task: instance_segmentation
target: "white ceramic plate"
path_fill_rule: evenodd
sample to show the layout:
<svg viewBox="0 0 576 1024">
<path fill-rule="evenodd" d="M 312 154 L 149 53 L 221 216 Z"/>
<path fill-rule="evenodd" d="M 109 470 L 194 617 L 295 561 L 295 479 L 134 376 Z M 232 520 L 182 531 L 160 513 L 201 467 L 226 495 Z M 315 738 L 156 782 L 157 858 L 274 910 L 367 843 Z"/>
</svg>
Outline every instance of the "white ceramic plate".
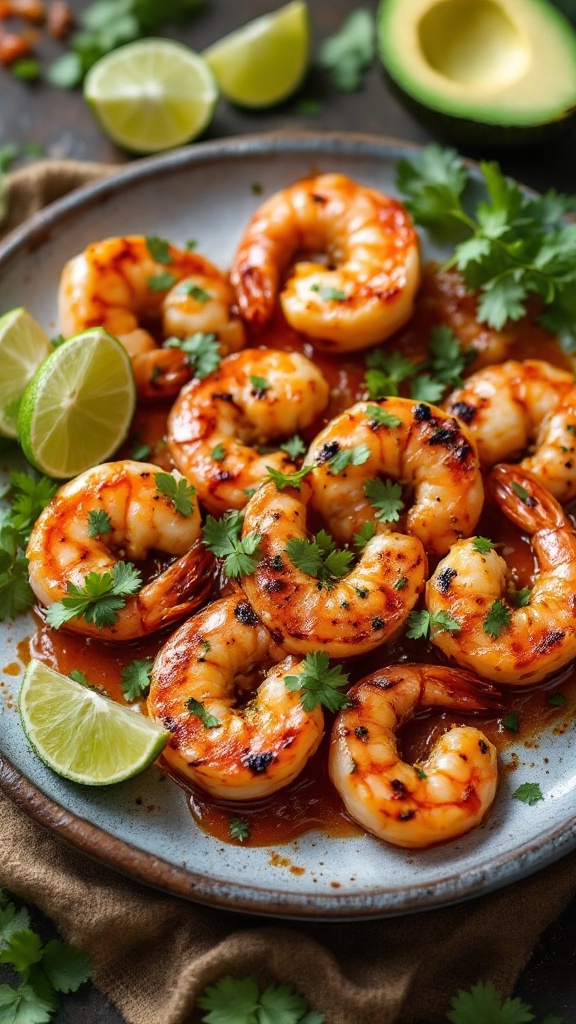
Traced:
<svg viewBox="0 0 576 1024">
<path fill-rule="evenodd" d="M 371 837 L 336 839 L 312 833 L 279 848 L 246 848 L 218 842 L 195 827 L 182 791 L 154 770 L 113 789 L 84 789 L 57 777 L 30 752 L 14 706 L 22 669 L 17 656 L 17 642 L 31 630 L 29 619 L 0 626 L 2 681 L 0 688 L 0 786 L 30 815 L 97 859 L 145 883 L 204 903 L 278 916 L 329 918 L 352 918 L 400 914 L 464 900 L 502 886 L 538 870 L 576 847 L 574 731 L 568 728 L 560 735 L 544 732 L 536 747 L 508 749 L 506 759 L 515 753 L 524 772 L 503 773 L 496 802 L 485 824 L 457 842 L 417 853 L 390 848 Z M 0 249 L 0 311 L 24 304 L 50 333 L 56 333 L 56 295 L 59 273 L 66 260 L 95 239 L 117 234 L 142 233 L 166 237 L 178 244 L 193 236 L 201 252 L 222 266 L 228 265 L 246 221 L 263 197 L 310 172 L 340 171 L 380 190 L 394 192 L 394 165 L 412 147 L 357 135 L 243 137 L 199 145 L 129 166 L 114 177 L 82 189 L 38 214 Z M 539 781 L 545 798 L 532 807 L 510 797 L 515 787 L 527 777 Z M 424 237 L 424 256 L 435 255 Z M 262 194 L 254 195 L 253 183 L 261 185 Z"/>
</svg>

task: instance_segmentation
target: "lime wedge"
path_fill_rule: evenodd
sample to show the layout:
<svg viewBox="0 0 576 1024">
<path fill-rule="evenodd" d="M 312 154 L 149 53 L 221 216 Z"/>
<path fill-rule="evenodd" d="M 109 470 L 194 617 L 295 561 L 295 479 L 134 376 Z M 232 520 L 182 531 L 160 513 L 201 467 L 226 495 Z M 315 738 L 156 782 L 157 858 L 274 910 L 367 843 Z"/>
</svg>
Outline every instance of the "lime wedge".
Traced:
<svg viewBox="0 0 576 1024">
<path fill-rule="evenodd" d="M 73 337 L 54 350 L 40 366 L 24 392 L 18 414 L 18 438 L 27 460 L 44 474 L 59 479 L 68 479 L 93 466 L 110 458 L 127 436 L 136 405 L 136 390 L 130 357 L 119 341 L 102 328 L 93 328 Z"/>
<path fill-rule="evenodd" d="M 53 350 L 45 331 L 24 308 L 20 307 L 7 312 L 0 319 L 0 435 L 11 438 L 17 438 L 17 420 L 18 408 L 23 392 L 40 364 Z"/>
<path fill-rule="evenodd" d="M 30 744 L 43 762 L 60 775 L 84 785 L 109 785 L 132 777 L 144 770 L 158 757 L 171 735 L 154 721 L 55 671 L 36 659 L 32 659 L 26 669 L 19 695 L 18 706 L 23 727 Z"/>
<path fill-rule="evenodd" d="M 222 93 L 236 105 L 253 108 L 263 108 L 274 105 L 290 96 L 300 85 L 309 66 L 311 46 L 310 25 L 306 3 L 302 0 L 294 0 L 277 10 L 255 19 L 226 36 L 204 51 L 203 55 L 213 72 Z"/>
<path fill-rule="evenodd" d="M 197 137 L 211 121 L 218 97 L 217 84 L 203 57 L 183 45 L 162 39 L 151 38 L 127 44 L 109 53 L 96 62 L 88 72 L 84 85 L 84 96 L 94 111 L 105 133 L 122 148 L 139 153 L 153 153 L 183 144 Z"/>
</svg>

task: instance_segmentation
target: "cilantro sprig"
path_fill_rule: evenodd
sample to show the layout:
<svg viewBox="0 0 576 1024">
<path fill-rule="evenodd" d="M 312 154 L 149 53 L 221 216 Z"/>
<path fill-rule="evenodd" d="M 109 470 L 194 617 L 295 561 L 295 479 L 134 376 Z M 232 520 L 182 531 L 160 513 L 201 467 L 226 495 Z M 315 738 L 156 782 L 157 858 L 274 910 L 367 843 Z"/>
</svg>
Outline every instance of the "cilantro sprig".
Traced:
<svg viewBox="0 0 576 1024">
<path fill-rule="evenodd" d="M 31 530 L 38 516 L 54 495 L 58 485 L 48 477 L 33 475 L 13 470 L 9 475 L 9 485 L 4 495 L 10 502 L 0 512 L 0 621 L 21 615 L 33 606 L 35 598 L 28 580 L 28 561 L 25 553 Z"/>
<path fill-rule="evenodd" d="M 149 691 L 151 679 L 151 673 L 153 662 L 152 658 L 145 659 L 135 659 L 122 669 L 120 686 L 124 697 L 129 702 L 135 702 L 145 697 Z"/>
<path fill-rule="evenodd" d="M 478 293 L 477 319 L 500 331 L 507 320 L 515 321 L 527 314 L 529 301 L 535 297 L 543 312 L 539 319 L 545 328 L 559 334 L 568 349 L 576 346 L 576 225 L 563 222 L 564 216 L 576 208 L 576 197 L 565 196 L 552 190 L 536 198 L 527 195 L 513 182 L 505 177 L 495 162 L 481 162 L 480 169 L 485 195 L 481 200 L 474 199 L 472 174 L 454 151 L 432 143 L 414 158 L 399 160 L 397 167 L 397 184 L 416 223 L 427 227 L 432 234 L 456 242 L 454 253 L 446 266 L 458 268 L 469 291 Z"/>
<path fill-rule="evenodd" d="M 226 975 L 218 980 L 214 985 L 207 986 L 197 1001 L 197 1006 L 208 1011 L 201 1019 L 208 1024 L 280 1024 L 324 1024 L 325 1019 L 324 1015 L 310 1010 L 306 1001 L 287 984 L 273 984 L 261 991 L 255 979 L 251 977 L 236 978 Z"/>
<path fill-rule="evenodd" d="M 447 612 L 442 610 L 432 613 L 426 610 L 411 611 L 408 617 L 407 622 L 406 636 L 411 639 L 429 639 L 433 632 L 439 632 L 443 631 L 454 632 L 459 632 L 462 628 L 460 623 Z"/>
<path fill-rule="evenodd" d="M 163 342 L 163 348 L 177 348 L 185 353 L 192 373 L 197 379 L 203 379 L 219 367 L 222 357 L 220 346 L 215 333 L 195 332 L 194 334 L 182 339 L 174 337 L 170 337 Z"/>
<path fill-rule="evenodd" d="M 241 512 L 233 510 L 225 513 L 221 519 L 208 516 L 202 531 L 206 548 L 223 561 L 223 569 L 228 578 L 236 578 L 247 575 L 251 575 L 255 570 L 260 558 L 260 547 L 261 535 L 253 531 L 241 538 L 241 533 L 244 517 Z"/>
<path fill-rule="evenodd" d="M 192 499 L 196 493 L 196 489 L 183 478 L 177 478 L 171 473 L 161 472 L 157 472 L 154 477 L 158 493 L 166 497 L 172 504 L 175 510 L 183 517 L 187 517 L 191 515 L 194 507 Z"/>
<path fill-rule="evenodd" d="M 382 349 L 373 349 L 366 357 L 367 370 L 363 381 L 371 400 L 400 395 L 401 386 L 409 382 L 409 396 L 419 402 L 439 403 L 447 390 L 461 386 L 466 369 L 475 357 L 474 349 L 462 349 L 460 342 L 452 330 L 445 325 L 437 325 L 431 329 L 428 344 L 428 354 L 425 360 L 416 363 L 397 352 L 388 352 Z"/>
<path fill-rule="evenodd" d="M 292 538 L 287 541 L 285 551 L 289 558 L 296 567 L 306 574 L 318 579 L 322 585 L 328 588 L 349 571 L 354 556 L 352 552 L 344 549 L 338 549 L 331 536 L 324 530 L 320 530 L 316 536 L 310 540 L 306 538 Z"/>
<path fill-rule="evenodd" d="M 23 907 L 18 909 L 5 892 L 0 889 L 0 963 L 9 965 L 20 977 L 19 985 L 0 984 L 0 1020 L 17 1024 L 40 1024 L 51 1020 L 59 1005 L 59 995 L 75 991 L 91 977 L 91 966 L 86 956 L 80 951 L 56 939 L 43 943 L 40 935 L 32 929 L 29 912 Z"/>
<path fill-rule="evenodd" d="M 346 694 L 341 692 L 341 688 L 348 684 L 348 674 L 343 672 L 341 667 L 337 665 L 330 668 L 328 655 L 322 651 L 307 653 L 302 666 L 302 671 L 297 675 L 285 677 L 284 681 L 287 689 L 292 692 L 299 691 L 301 704 L 305 711 L 310 711 L 321 705 L 332 711 L 337 711 L 351 705 Z"/>
<path fill-rule="evenodd" d="M 376 48 L 374 18 L 372 12 L 366 8 L 358 8 L 345 21 L 339 31 L 325 40 L 320 49 L 319 60 L 322 67 L 327 70 L 335 88 L 346 92 L 359 90 L 362 86 L 364 74 L 374 60 L 376 53 Z"/>
<path fill-rule="evenodd" d="M 535 1019 L 530 1007 L 518 997 L 508 997 L 503 999 L 492 982 L 478 982 L 468 991 L 461 990 L 451 999 L 451 1008 L 447 1015 L 447 1020 L 452 1024 L 499 1024 L 527 1024 Z M 562 1019 L 548 1015 L 542 1024 L 562 1024 Z"/>
<path fill-rule="evenodd" d="M 111 627 L 117 620 L 119 611 L 125 606 L 127 597 L 136 594 L 140 589 L 142 582 L 141 574 L 131 562 L 118 561 L 111 570 L 101 574 L 95 571 L 88 572 L 82 587 L 68 581 L 67 586 L 67 596 L 52 604 L 46 611 L 46 620 L 51 627 L 57 629 L 74 617 L 81 617 L 100 628 Z"/>
<path fill-rule="evenodd" d="M 383 522 L 397 522 L 400 517 L 400 513 L 404 506 L 404 502 L 402 498 L 402 488 L 400 484 L 387 479 L 383 481 L 378 478 L 366 481 L 364 491 L 376 513 L 376 518 Z"/>
</svg>

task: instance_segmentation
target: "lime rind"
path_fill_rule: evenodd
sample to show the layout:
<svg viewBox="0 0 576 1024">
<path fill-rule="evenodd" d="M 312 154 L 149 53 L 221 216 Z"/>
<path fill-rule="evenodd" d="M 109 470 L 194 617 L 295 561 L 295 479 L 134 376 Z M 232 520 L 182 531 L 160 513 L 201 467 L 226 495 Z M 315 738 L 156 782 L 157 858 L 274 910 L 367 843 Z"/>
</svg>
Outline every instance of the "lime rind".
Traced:
<svg viewBox="0 0 576 1024">
<path fill-rule="evenodd" d="M 23 728 L 32 748 L 44 763 L 58 774 L 77 783 L 90 786 L 107 786 L 132 778 L 150 766 L 160 754 L 170 736 L 160 725 L 130 708 L 116 703 L 106 696 L 77 682 L 32 658 L 26 669 L 18 700 L 18 707 Z"/>
<path fill-rule="evenodd" d="M 119 341 L 102 328 L 94 328 L 73 337 L 57 348 L 41 365 L 24 392 L 18 414 L 18 438 L 27 460 L 41 472 L 57 479 L 69 479 L 94 465 L 108 460 L 127 437 L 136 405 L 136 389 L 130 356 Z"/>
<path fill-rule="evenodd" d="M 223 95 L 237 105 L 255 109 L 269 107 L 286 99 L 300 86 L 309 67 L 311 52 L 311 30 L 307 6 L 304 0 L 292 0 L 288 4 L 270 13 L 257 18 L 223 38 L 204 51 L 203 55 L 213 72 Z"/>
<path fill-rule="evenodd" d="M 49 338 L 42 328 L 25 308 L 18 307 L 0 316 L 0 436 L 16 439 L 17 435 L 17 419 L 19 407 L 23 393 L 43 360 L 48 357 L 52 350 Z"/>
</svg>

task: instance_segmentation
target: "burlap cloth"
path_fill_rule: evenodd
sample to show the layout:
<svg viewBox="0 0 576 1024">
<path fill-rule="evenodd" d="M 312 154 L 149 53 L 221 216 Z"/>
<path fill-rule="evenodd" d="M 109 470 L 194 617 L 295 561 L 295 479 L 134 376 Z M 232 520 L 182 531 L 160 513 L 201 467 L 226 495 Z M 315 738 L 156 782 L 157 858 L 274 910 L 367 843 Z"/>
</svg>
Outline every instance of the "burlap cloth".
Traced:
<svg viewBox="0 0 576 1024">
<path fill-rule="evenodd" d="M 543 929 L 558 916 L 576 890 L 576 855 L 570 855 L 541 873 L 496 893 L 450 908 L 399 918 L 359 923 L 317 923 L 274 922 L 206 908 L 147 889 L 86 858 L 24 816 L 7 799 L 0 797 L 0 883 L 13 893 L 37 905 L 55 923 L 66 940 L 85 950 L 94 964 L 94 984 L 109 997 L 130 1024 L 190 1024 L 201 1019 L 192 1006 L 202 989 L 226 973 L 240 977 L 250 973 L 262 982 L 280 981 L 291 983 L 330 1024 L 428 1024 L 445 1020 L 451 996 L 481 979 L 492 980 L 500 991 L 508 995 Z M 43 162 L 12 175 L 8 193 L 10 227 L 72 188 L 114 169 L 87 164 Z"/>
</svg>

